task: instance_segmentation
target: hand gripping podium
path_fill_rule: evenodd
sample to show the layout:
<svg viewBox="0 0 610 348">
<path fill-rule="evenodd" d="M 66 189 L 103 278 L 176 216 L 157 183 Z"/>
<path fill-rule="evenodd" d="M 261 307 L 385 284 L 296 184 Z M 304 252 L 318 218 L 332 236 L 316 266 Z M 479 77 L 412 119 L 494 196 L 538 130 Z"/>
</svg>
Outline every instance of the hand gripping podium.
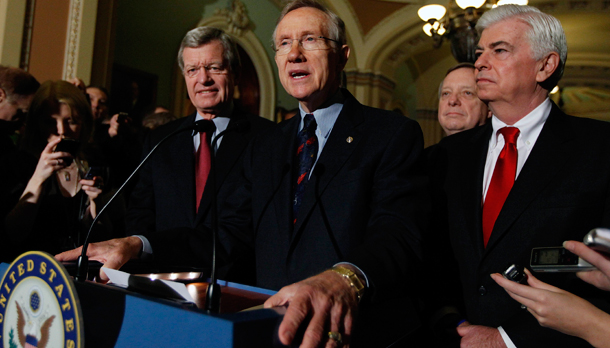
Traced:
<svg viewBox="0 0 610 348">
<path fill-rule="evenodd" d="M 88 282 L 83 283 L 73 282 L 61 264 L 48 254 L 41 252 L 29 252 L 20 256 L 10 265 L 3 263 L 0 268 L 0 347 L 19 347 L 18 342 L 28 343 L 32 346 L 65 347 L 217 347 L 282 347 L 277 338 L 277 329 L 282 317 L 281 310 L 263 309 L 239 312 L 240 310 L 262 304 L 274 292 L 233 283 L 219 282 L 222 287 L 221 314 L 209 314 L 197 308 L 203 306 L 196 300 L 198 306 L 145 295 L 120 288 Z M 189 284 L 189 292 L 201 293 L 204 300 L 207 283 Z"/>
</svg>

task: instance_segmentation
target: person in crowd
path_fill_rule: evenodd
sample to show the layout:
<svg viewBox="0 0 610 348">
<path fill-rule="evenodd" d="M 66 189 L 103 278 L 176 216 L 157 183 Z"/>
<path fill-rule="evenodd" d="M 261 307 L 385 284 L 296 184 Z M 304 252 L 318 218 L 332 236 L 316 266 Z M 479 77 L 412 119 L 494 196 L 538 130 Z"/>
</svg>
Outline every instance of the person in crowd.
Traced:
<svg viewBox="0 0 610 348">
<path fill-rule="evenodd" d="M 128 115 L 122 114 L 109 115 L 109 93 L 104 87 L 89 85 L 86 89 L 86 93 L 89 99 L 94 122 L 93 127 L 93 145 L 103 154 L 105 161 L 108 165 L 111 175 L 106 183 L 107 187 L 113 190 L 118 189 L 127 179 L 136 167 L 139 161 L 142 149 L 142 141 L 137 128 L 133 127 L 131 118 Z M 121 205 L 124 206 L 128 200 L 129 193 L 133 190 L 135 182 L 125 188 L 125 193 L 120 197 Z M 124 215 L 125 208 L 122 213 L 117 209 L 115 215 Z"/>
<path fill-rule="evenodd" d="M 212 199 L 215 194 L 220 207 L 239 182 L 245 148 L 255 135 L 265 129 L 273 126 L 273 122 L 240 110 L 234 105 L 233 94 L 240 72 L 240 63 L 237 49 L 231 37 L 219 29 L 208 27 L 199 27 L 188 32 L 183 39 L 178 54 L 178 63 L 183 73 L 190 99 L 198 111 L 187 117 L 173 121 L 151 132 L 144 144 L 144 156 L 164 137 L 175 131 L 192 127 L 196 121 L 207 120 L 210 126 L 209 130 L 200 132 L 184 131 L 165 142 L 142 168 L 137 184 L 130 198 L 127 216 L 127 226 L 130 237 L 117 239 L 91 246 L 88 251 L 91 259 L 105 262 L 107 267 L 119 268 L 130 259 L 141 255 L 145 258 L 153 256 L 155 263 L 201 267 L 209 267 L 211 238 L 209 231 L 203 229 L 203 223 L 209 222 Z M 209 183 L 211 156 L 214 152 L 216 156 L 216 191 Z M 245 272 L 246 266 L 243 272 L 234 273 L 235 280 L 243 280 L 242 275 L 252 282 L 253 272 Z M 78 257 L 79 251 L 58 255 L 59 259 Z M 216 142 L 216 148 L 210 148 L 212 140 L 226 129 L 227 133 Z M 220 276 L 231 278 L 230 270 L 240 268 L 227 266 Z M 196 249 L 190 254 L 183 250 L 191 247 Z M 248 259 L 249 266 L 254 263 Z M 197 255 L 191 258 L 187 255 Z"/>
<path fill-rule="evenodd" d="M 21 69 L 0 65 L 0 159 L 5 163 L 4 167 L 8 167 L 11 158 L 17 151 L 18 140 L 21 134 L 24 121 L 33 97 L 40 85 L 38 81 L 29 73 Z M 4 220 L 6 215 L 12 208 L 12 203 L 8 198 L 11 192 L 14 188 L 10 180 L 6 176 L 8 170 L 0 170 L 0 237 L 4 237 Z M 7 245 L 0 245 L 0 255 L 7 255 L 4 251 Z M 11 258 L 2 258 L 4 261 L 11 262 Z"/>
<path fill-rule="evenodd" d="M 38 81 L 29 73 L 21 69 L 0 65 L 0 154 L 4 154 L 8 151 L 16 149 L 17 137 L 15 133 L 22 125 L 24 121 L 33 97 L 40 85 Z"/>
<path fill-rule="evenodd" d="M 460 63 L 448 70 L 446 75 L 439 88 L 438 120 L 445 133 L 447 136 L 479 126 L 484 125 L 491 116 L 491 112 L 485 103 L 478 98 L 477 93 L 477 87 L 475 77 L 475 66 L 470 63 Z"/>
<path fill-rule="evenodd" d="M 105 120 L 109 119 L 109 111 L 108 107 L 109 103 L 108 96 L 109 95 L 106 89 L 102 87 L 89 85 L 91 86 L 86 87 L 86 92 L 89 97 L 90 102 L 94 121 L 101 120 Z"/>
<path fill-rule="evenodd" d="M 167 111 L 163 111 L 161 112 L 156 112 L 147 114 L 144 118 L 142 122 L 142 126 L 146 129 L 153 130 L 165 124 L 177 119 L 177 117 L 171 113 Z"/>
<path fill-rule="evenodd" d="M 95 124 L 95 128 L 99 128 L 99 132 L 103 133 L 107 132 L 109 138 L 113 138 L 120 134 L 130 127 L 131 119 L 121 114 L 116 114 L 110 117 L 109 112 L 109 93 L 105 88 L 97 86 L 87 86 L 86 90 L 91 106 L 93 117 Z"/>
<path fill-rule="evenodd" d="M 242 246 L 253 245 L 256 257 L 256 285 L 271 289 L 277 289 L 295 282 L 267 301 L 266 306 L 289 306 L 279 331 L 280 341 L 289 345 L 294 339 L 301 321 L 310 318 L 303 326 L 303 346 L 350 344 L 365 346 L 389 344 L 420 325 L 406 287 L 400 286 L 385 291 L 364 293 L 367 280 L 357 268 L 345 262 L 361 260 L 357 263 L 368 277 L 368 269 L 375 269 L 383 276 L 368 278 L 368 285 L 383 284 L 393 275 L 383 272 L 389 265 L 373 257 L 366 262 L 359 257 L 367 254 L 384 255 L 391 249 L 403 247 L 410 250 L 389 262 L 399 264 L 405 273 L 412 274 L 421 257 L 420 232 L 426 215 L 425 180 L 418 161 L 423 147 L 423 136 L 418 123 L 394 113 L 361 105 L 346 89 L 340 88 L 341 74 L 349 56 L 344 23 L 339 17 L 313 0 L 299 0 L 286 4 L 273 35 L 275 54 L 280 80 L 286 91 L 299 101 L 300 109 L 298 115 L 255 138 L 244 154 L 244 174 L 220 210 L 221 241 L 228 252 L 242 253 Z M 133 248 L 105 246 L 106 254 L 101 260 L 112 267 L 117 267 L 143 250 L 138 240 L 133 239 Z M 203 68 L 214 69 L 213 61 L 189 64 L 185 50 L 185 75 L 189 87 L 191 71 L 201 74 Z M 188 242 L 195 239 L 174 239 L 173 256 L 180 259 L 189 253 Z M 208 89 L 196 84 L 191 99 L 196 104 Z M 356 323 L 360 329 L 352 329 L 353 317 L 358 309 L 366 321 Z M 79 250 L 56 256 L 61 260 L 77 258 Z M 88 252 L 94 260 L 101 245 L 92 245 Z M 164 180 L 185 185 L 185 180 Z M 180 212 L 175 218 L 186 221 Z M 379 337 L 377 329 L 388 333 Z M 157 247 L 152 246 L 156 258 Z M 209 251 L 202 256 L 210 258 Z"/>
<path fill-rule="evenodd" d="M 584 339 L 596 348 L 610 347 L 610 314 L 599 309 L 589 302 L 575 295 L 543 282 L 534 277 L 530 271 L 526 269 L 528 286 L 507 280 L 497 273 L 491 275 L 494 280 L 507 291 L 512 298 L 524 305 L 531 314 L 537 319 L 541 326 L 548 327 L 570 335 Z M 589 272 L 578 272 L 577 275 L 582 279 L 604 291 L 610 291 L 610 260 L 606 254 L 599 253 L 580 242 L 572 241 L 565 241 L 564 247 L 598 268 Z"/>
<path fill-rule="evenodd" d="M 55 253 L 71 249 L 83 243 L 84 236 L 102 205 L 102 177 L 85 178 L 88 168 L 100 165 L 89 150 L 92 122 L 91 109 L 83 93 L 76 87 L 65 81 L 47 81 L 42 85 L 34 96 L 27 117 L 26 126 L 21 145 L 22 152 L 4 169 L 12 172 L 8 176 L 15 189 L 6 199 L 14 198 L 16 204 L 6 217 L 4 224 L 6 235 L 5 241 L 10 245 L 11 257 L 28 250 L 39 250 Z M 111 237 L 111 226 L 100 222 L 96 229 L 97 240 Z"/>
<path fill-rule="evenodd" d="M 538 346 L 571 347 L 587 346 L 586 342 L 541 326 L 489 276 L 493 273 L 501 273 L 514 263 L 528 265 L 532 248 L 557 245 L 568 239 L 581 239 L 591 228 L 608 226 L 610 222 L 608 189 L 610 174 L 610 124 L 566 115 L 548 97 L 550 90 L 560 81 L 567 56 L 566 38 L 561 23 L 555 18 L 529 6 L 503 5 L 486 12 L 477 23 L 480 38 L 476 51 L 477 59 L 475 63 L 478 97 L 487 104 L 493 115 L 490 122 L 483 126 L 444 138 L 430 156 L 434 220 L 440 221 L 429 235 L 437 250 L 446 250 L 440 245 L 447 241 L 449 252 L 429 255 L 439 267 L 457 266 L 465 311 L 461 317 L 466 320 L 457 329 L 461 347 L 517 347 Z M 584 288 L 582 282 L 567 274 L 540 276 L 541 280 L 592 301 L 607 295 Z M 454 293 L 459 285 L 445 286 L 446 292 Z M 427 272 L 433 277 L 438 277 L 435 266 Z"/>
</svg>

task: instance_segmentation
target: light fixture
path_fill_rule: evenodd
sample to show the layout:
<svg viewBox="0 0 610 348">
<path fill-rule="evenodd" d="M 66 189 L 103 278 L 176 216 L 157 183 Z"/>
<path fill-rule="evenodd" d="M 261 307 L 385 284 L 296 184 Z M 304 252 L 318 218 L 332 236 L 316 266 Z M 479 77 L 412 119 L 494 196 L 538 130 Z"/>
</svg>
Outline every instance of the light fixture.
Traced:
<svg viewBox="0 0 610 348">
<path fill-rule="evenodd" d="M 514 3 L 520 5 L 526 5 L 528 0 L 448 0 L 447 7 L 436 4 L 431 4 L 424 6 L 419 9 L 418 14 L 422 20 L 427 23 L 422 28 L 425 33 L 433 38 L 435 48 L 439 48 L 445 38 L 450 40 L 452 53 L 455 58 L 458 62 L 469 62 L 473 63 L 476 59 L 475 54 L 475 48 L 479 38 L 475 28 L 476 23 L 482 14 L 488 10 L 498 5 L 510 3 Z"/>
<path fill-rule="evenodd" d="M 441 19 L 446 14 L 446 9 L 443 5 L 432 4 L 421 7 L 418 11 L 418 15 L 423 21 L 427 22 L 432 19 L 437 20 Z"/>
<path fill-rule="evenodd" d="M 487 1 L 485 0 L 456 0 L 456 3 L 460 8 L 465 9 L 469 7 L 479 8 Z"/>
</svg>

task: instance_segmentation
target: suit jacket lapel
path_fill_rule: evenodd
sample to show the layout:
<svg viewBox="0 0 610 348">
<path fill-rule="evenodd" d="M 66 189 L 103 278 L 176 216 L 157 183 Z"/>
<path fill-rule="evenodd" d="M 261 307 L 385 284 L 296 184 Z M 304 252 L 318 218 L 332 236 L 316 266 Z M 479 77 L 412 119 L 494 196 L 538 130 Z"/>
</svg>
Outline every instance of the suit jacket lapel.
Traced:
<svg viewBox="0 0 610 348">
<path fill-rule="evenodd" d="M 461 159 L 460 180 L 457 182 L 449 182 L 448 185 L 459 185 L 460 195 L 464 198 L 460 201 L 467 203 L 461 207 L 462 211 L 458 213 L 465 222 L 466 237 L 471 239 L 470 244 L 480 246 L 474 250 L 478 253 L 479 259 L 482 255 L 483 251 L 482 222 L 482 209 L 481 205 L 483 192 L 482 186 L 486 157 L 489 141 L 492 131 L 491 123 L 479 129 L 468 142 L 468 147 L 462 151 Z"/>
<path fill-rule="evenodd" d="M 291 233 L 293 226 L 292 219 L 288 218 L 292 216 L 293 198 L 293 190 L 294 180 L 293 169 L 296 156 L 295 151 L 295 146 L 296 138 L 300 122 L 300 118 L 298 115 L 282 123 L 278 131 L 279 136 L 277 140 L 278 147 L 276 147 L 273 156 L 273 165 L 275 166 L 272 171 L 273 179 L 273 188 L 280 186 L 275 195 L 274 204 L 278 226 L 280 226 L 279 231 L 286 231 L 287 235 Z M 273 195 L 273 192 L 268 193 Z"/>
<path fill-rule="evenodd" d="M 194 164 L 194 152 L 192 136 L 192 132 L 184 131 L 180 134 L 176 135 L 176 138 L 168 144 L 169 149 L 168 153 L 170 166 L 167 170 L 171 171 L 172 179 L 178 182 L 182 182 L 183 190 L 179 190 L 175 193 L 178 197 L 177 201 L 188 202 L 187 206 L 190 208 L 188 213 L 189 219 L 189 223 L 193 224 L 195 220 L 195 184 L 194 175 L 195 171 Z M 191 115 L 179 128 L 182 129 L 192 125 L 195 119 L 195 115 Z"/>
<path fill-rule="evenodd" d="M 565 116 L 554 103 L 550 114 L 540 134 L 505 203 L 497 219 L 488 244 L 487 250 L 491 250 L 508 230 L 513 223 L 530 204 L 548 185 L 555 174 L 559 172 L 559 168 L 564 162 L 563 156 L 566 152 L 562 148 L 569 146 L 568 142 L 572 136 L 569 130 L 562 124 Z"/>
<path fill-rule="evenodd" d="M 200 206 L 195 222 L 196 225 L 201 221 L 202 217 L 206 215 L 211 206 L 213 195 L 218 194 L 228 174 L 237 163 L 249 140 L 247 131 L 238 132 L 234 131 L 225 133 L 223 137 L 216 153 L 215 163 L 216 179 L 216 190 L 212 193 L 211 180 L 207 180 L 205 189 L 201 199 Z M 231 119 L 227 127 L 227 129 L 240 119 L 245 118 L 244 114 L 237 112 L 233 112 Z"/>
<path fill-rule="evenodd" d="M 346 99 L 342 110 L 338 117 L 322 152 L 315 166 L 314 171 L 304 193 L 304 197 L 302 205 L 299 210 L 296 224 L 294 230 L 291 248 L 296 244 L 303 229 L 303 225 L 307 223 L 310 215 L 316 204 L 318 199 L 323 193 L 328 185 L 335 177 L 357 146 L 361 138 L 361 131 L 356 127 L 364 121 L 364 116 L 361 110 L 361 105 L 353 96 L 349 95 Z M 348 142 L 347 137 L 352 137 L 352 141 Z"/>
</svg>

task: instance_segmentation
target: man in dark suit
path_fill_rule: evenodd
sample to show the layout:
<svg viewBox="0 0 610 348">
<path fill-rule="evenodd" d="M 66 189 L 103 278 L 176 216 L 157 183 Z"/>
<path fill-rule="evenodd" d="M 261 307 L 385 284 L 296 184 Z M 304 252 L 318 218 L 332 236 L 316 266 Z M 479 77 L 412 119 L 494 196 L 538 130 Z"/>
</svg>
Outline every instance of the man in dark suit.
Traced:
<svg viewBox="0 0 610 348">
<path fill-rule="evenodd" d="M 433 235 L 436 243 L 444 239 L 449 240 L 455 259 L 444 258 L 447 267 L 454 263 L 458 266 L 467 322 L 458 327 L 462 347 L 569 347 L 588 346 L 584 341 L 540 326 L 533 316 L 491 279 L 490 274 L 504 272 L 512 263 L 528 266 L 532 248 L 558 246 L 565 240 L 582 238 L 591 228 L 610 225 L 610 124 L 567 116 L 548 98 L 549 92 L 561 78 L 567 55 L 565 34 L 558 20 L 531 7 L 507 5 L 498 7 L 484 14 L 476 26 L 481 34 L 477 48 L 476 75 L 479 98 L 487 102 L 493 116 L 488 125 L 447 137 L 437 147 L 432 155 L 432 185 L 435 205 L 433 210 L 446 218 Z M 593 302 L 604 299 L 604 295 L 587 287 L 572 274 L 539 274 L 544 281 L 582 296 Z"/>
<path fill-rule="evenodd" d="M 139 180 L 130 198 L 130 204 L 127 214 L 127 231 L 133 236 L 90 245 L 90 259 L 102 261 L 110 268 L 118 268 L 130 259 L 154 256 L 155 262 L 175 265 L 204 266 L 210 262 L 211 237 L 202 226 L 210 216 L 211 203 L 214 195 L 218 196 L 218 204 L 222 205 L 229 192 L 233 192 L 236 179 L 241 173 L 241 160 L 246 147 L 254 134 L 273 125 L 270 121 L 238 110 L 233 101 L 233 93 L 240 67 L 238 52 L 231 38 L 220 29 L 208 27 L 199 27 L 188 32 L 182 42 L 178 55 L 178 62 L 183 72 L 190 100 L 195 105 L 197 112 L 185 118 L 174 121 L 151 133 L 145 142 L 143 154 L 147 154 L 162 139 L 174 131 L 191 127 L 199 120 L 209 120 L 212 128 L 202 134 L 191 131 L 183 131 L 162 144 L 140 171 Z M 197 249 L 189 255 L 199 255 L 197 259 L 166 258 L 170 245 Z M 197 178 L 209 179 L 210 155 L 216 152 L 216 192 L 212 188 L 209 180 L 198 182 Z M 79 249 L 58 255 L 58 259 L 69 259 L 75 256 Z M 213 139 L 226 129 L 227 134 L 217 140 L 217 148 L 210 148 Z M 197 159 L 204 149 L 208 151 L 207 161 Z M 209 167 L 198 173 L 197 162 Z"/>
<path fill-rule="evenodd" d="M 334 345 L 343 343 L 364 346 L 386 345 L 420 324 L 403 286 L 384 293 L 370 293 L 363 297 L 366 279 L 357 267 L 347 263 L 366 251 L 383 255 L 387 250 L 402 247 L 409 250 L 390 262 L 400 264 L 408 274 L 420 260 L 420 227 L 417 217 L 425 215 L 424 193 L 425 181 L 420 171 L 419 160 L 423 144 L 422 133 L 417 123 L 400 115 L 362 105 L 345 89 L 340 88 L 341 74 L 349 56 L 343 21 L 315 1 L 302 0 L 286 4 L 275 29 L 273 40 L 280 81 L 287 92 L 298 100 L 300 112 L 293 118 L 253 141 L 245 157 L 245 184 L 228 202 L 230 208 L 224 208 L 220 223 L 232 236 L 252 225 L 257 271 L 257 285 L 273 289 L 285 288 L 265 303 L 268 307 L 289 305 L 279 332 L 280 338 L 285 345 L 293 340 L 301 319 L 310 314 L 302 346 Z M 385 304 L 385 314 L 394 309 L 395 329 L 381 337 L 376 333 L 387 328 L 377 324 L 387 318 L 379 312 Z M 357 322 L 352 330 L 352 315 L 359 308 L 367 322 Z M 378 240 L 392 241 L 380 246 Z M 252 212 L 246 219 L 243 211 Z M 380 269 L 387 265 L 377 264 Z"/>
</svg>

